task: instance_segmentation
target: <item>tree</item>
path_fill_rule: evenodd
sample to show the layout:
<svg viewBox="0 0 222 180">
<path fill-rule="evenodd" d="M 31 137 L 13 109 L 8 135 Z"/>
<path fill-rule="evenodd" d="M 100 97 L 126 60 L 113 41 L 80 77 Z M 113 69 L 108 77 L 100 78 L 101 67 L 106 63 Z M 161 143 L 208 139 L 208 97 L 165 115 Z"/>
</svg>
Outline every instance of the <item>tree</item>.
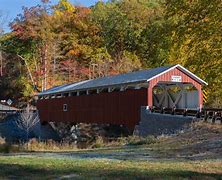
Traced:
<svg viewBox="0 0 222 180">
<path fill-rule="evenodd" d="M 26 59 L 30 59 L 30 64 L 34 66 L 36 71 L 39 71 L 41 84 L 40 86 L 42 90 L 48 89 L 48 80 L 49 76 L 50 68 L 53 52 L 55 52 L 54 48 L 56 43 L 58 43 L 58 39 L 53 31 L 53 27 L 54 23 L 53 19 L 49 12 L 47 4 L 42 4 L 44 5 L 39 5 L 34 7 L 28 8 L 23 8 L 24 13 L 17 18 L 11 23 L 11 27 L 15 35 L 19 40 L 23 42 L 25 41 L 29 41 L 33 42 L 36 49 L 35 51 L 36 53 L 27 54 L 22 56 Z M 21 55 L 23 54 L 18 54 Z"/>
<path fill-rule="evenodd" d="M 191 1 L 187 0 L 183 1 L 171 0 L 167 0 L 166 3 L 166 11 L 165 18 L 172 24 L 168 27 L 171 32 L 170 38 L 172 42 L 168 54 L 168 63 L 177 63 L 181 64 L 189 69 L 200 77 L 206 80 L 210 85 L 206 88 L 210 91 L 209 94 L 210 94 L 209 103 L 214 104 L 216 107 L 215 99 L 220 100 L 218 105 L 222 103 L 222 93 L 221 89 L 222 77 L 222 55 L 222 38 L 221 34 L 222 24 L 222 13 L 221 15 L 222 8 L 220 0 L 211 1 L 203 0 Z"/>
<path fill-rule="evenodd" d="M 40 120 L 37 112 L 34 112 L 30 110 L 29 106 L 27 106 L 27 107 L 24 111 L 20 113 L 18 118 L 16 122 L 18 127 L 22 130 L 25 131 L 26 135 L 26 140 L 28 141 L 30 133 L 31 133 L 37 124 L 38 122 L 39 124 Z"/>
<path fill-rule="evenodd" d="M 116 71 L 119 72 L 126 72 L 138 69 L 142 67 L 145 64 L 143 58 L 146 57 L 142 55 L 140 50 L 142 46 L 141 45 L 141 36 L 145 34 L 143 32 L 160 14 L 160 8 L 158 1 L 149 1 L 143 0 L 139 1 L 135 0 L 122 0 L 120 1 L 110 1 L 106 3 L 98 2 L 93 9 L 93 19 L 101 29 L 101 35 L 104 39 L 103 44 L 114 61 L 113 65 L 118 64 L 131 64 L 130 70 L 128 67 L 125 71 Z M 137 63 L 132 63 L 136 57 Z M 134 54 L 130 57 L 129 54 Z M 118 70 L 118 67 L 114 68 Z M 126 54 L 128 55 L 126 59 Z"/>
<path fill-rule="evenodd" d="M 19 100 L 24 100 L 26 101 L 32 96 L 34 92 L 33 83 L 27 70 L 27 66 L 31 69 L 31 73 L 34 74 L 33 67 L 33 63 L 30 62 L 31 57 L 35 56 L 34 51 L 35 53 L 35 47 L 33 42 L 29 40 L 21 41 L 15 36 L 11 33 L 8 33 L 3 35 L 0 40 L 2 51 L 3 49 L 4 65 L 4 74 L 0 79 L 0 86 L 1 90 L 0 94 L 4 97 L 17 99 L 22 97 L 23 98 Z M 23 58 L 19 57 L 18 53 L 23 55 L 22 56 L 27 58 L 27 65 Z M 36 77 L 34 77 L 34 81 L 36 82 Z"/>
<path fill-rule="evenodd" d="M 165 65 L 178 63 L 184 66 L 199 76 L 209 82 L 208 90 L 210 95 L 209 103 L 216 105 L 221 104 L 222 98 L 222 75 L 221 56 L 222 52 L 221 35 L 222 23 L 221 4 L 220 0 L 211 1 L 203 0 L 197 0 L 193 1 L 187 0 L 115 0 L 104 2 L 99 2 L 90 8 L 75 6 L 67 0 L 60 0 L 56 5 L 52 5 L 46 0 L 40 5 L 29 8 L 24 8 L 23 13 L 16 18 L 11 24 L 12 32 L 4 35 L 0 38 L 1 48 L 4 52 L 4 65 L 3 72 L 7 72 L 0 79 L 0 94 L 15 96 L 31 97 L 39 89 L 43 90 L 50 87 L 66 83 L 132 71 L 144 68 L 151 68 Z M 37 88 L 33 89 L 33 84 Z M 17 93 L 15 91 L 19 89 Z"/>
<path fill-rule="evenodd" d="M 5 23 L 6 18 L 3 13 L 3 12 L 0 11 L 0 39 L 4 33 L 4 28 L 3 27 Z M 1 42 L 0 44 L 0 77 L 3 76 L 3 58 L 2 53 Z"/>
</svg>

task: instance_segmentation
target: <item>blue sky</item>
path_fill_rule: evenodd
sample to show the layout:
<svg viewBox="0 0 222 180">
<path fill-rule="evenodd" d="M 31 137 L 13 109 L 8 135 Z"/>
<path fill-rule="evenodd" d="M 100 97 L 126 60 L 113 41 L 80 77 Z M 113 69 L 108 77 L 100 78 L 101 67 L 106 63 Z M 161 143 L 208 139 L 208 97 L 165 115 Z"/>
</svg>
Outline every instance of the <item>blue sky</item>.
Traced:
<svg viewBox="0 0 222 180">
<path fill-rule="evenodd" d="M 40 3 L 42 1 L 40 0 L 0 0 L 0 10 L 1 14 L 3 13 L 6 17 L 7 15 L 7 20 L 4 24 L 4 29 L 7 33 L 8 30 L 9 32 L 8 23 L 14 19 L 17 15 L 18 14 L 22 12 L 22 8 L 23 6 L 28 7 L 34 6 Z M 71 2 L 75 4 L 80 4 L 85 6 L 89 6 L 94 4 L 99 0 L 68 0 Z M 50 0 L 54 5 L 56 3 L 60 0 Z"/>
</svg>

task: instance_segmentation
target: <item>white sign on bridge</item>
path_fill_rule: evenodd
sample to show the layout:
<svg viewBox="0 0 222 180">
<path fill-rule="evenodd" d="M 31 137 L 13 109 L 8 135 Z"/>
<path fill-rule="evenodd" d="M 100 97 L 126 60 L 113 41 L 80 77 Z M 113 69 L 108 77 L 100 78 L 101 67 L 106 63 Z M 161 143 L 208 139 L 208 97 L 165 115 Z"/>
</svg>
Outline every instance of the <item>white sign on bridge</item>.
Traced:
<svg viewBox="0 0 222 180">
<path fill-rule="evenodd" d="M 171 76 L 171 81 L 174 82 L 182 82 L 182 77 L 180 76 Z"/>
</svg>

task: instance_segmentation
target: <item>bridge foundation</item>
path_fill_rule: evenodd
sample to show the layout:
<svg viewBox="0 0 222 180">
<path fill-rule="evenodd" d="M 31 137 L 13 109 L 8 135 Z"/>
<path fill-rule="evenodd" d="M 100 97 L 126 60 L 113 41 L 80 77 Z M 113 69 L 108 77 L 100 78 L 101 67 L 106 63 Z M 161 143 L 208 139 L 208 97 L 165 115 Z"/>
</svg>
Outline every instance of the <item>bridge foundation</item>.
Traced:
<svg viewBox="0 0 222 180">
<path fill-rule="evenodd" d="M 197 119 L 195 117 L 187 116 L 185 117 L 181 115 L 173 115 L 167 114 L 153 113 L 145 107 L 142 107 L 141 110 L 141 119 L 139 125 L 136 126 L 135 133 L 133 134 L 141 136 L 155 135 L 168 134 L 173 134 L 183 129 L 192 122 Z"/>
</svg>

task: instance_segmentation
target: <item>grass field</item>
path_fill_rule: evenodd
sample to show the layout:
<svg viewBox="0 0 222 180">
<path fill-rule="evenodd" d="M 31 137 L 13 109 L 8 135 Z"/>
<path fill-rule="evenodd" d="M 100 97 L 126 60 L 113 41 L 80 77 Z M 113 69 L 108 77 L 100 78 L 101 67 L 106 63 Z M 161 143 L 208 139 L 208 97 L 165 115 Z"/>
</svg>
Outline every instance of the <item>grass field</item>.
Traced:
<svg viewBox="0 0 222 180">
<path fill-rule="evenodd" d="M 151 162 L 147 161 L 139 161 L 98 159 L 64 159 L 58 158 L 36 157 L 24 157 L 4 156 L 0 156 L 0 179 L 52 179 L 56 178 L 61 179 L 150 179 L 160 179 L 208 179 L 222 179 L 222 161 L 185 161 L 187 162 L 179 161 L 155 161 Z"/>
</svg>

